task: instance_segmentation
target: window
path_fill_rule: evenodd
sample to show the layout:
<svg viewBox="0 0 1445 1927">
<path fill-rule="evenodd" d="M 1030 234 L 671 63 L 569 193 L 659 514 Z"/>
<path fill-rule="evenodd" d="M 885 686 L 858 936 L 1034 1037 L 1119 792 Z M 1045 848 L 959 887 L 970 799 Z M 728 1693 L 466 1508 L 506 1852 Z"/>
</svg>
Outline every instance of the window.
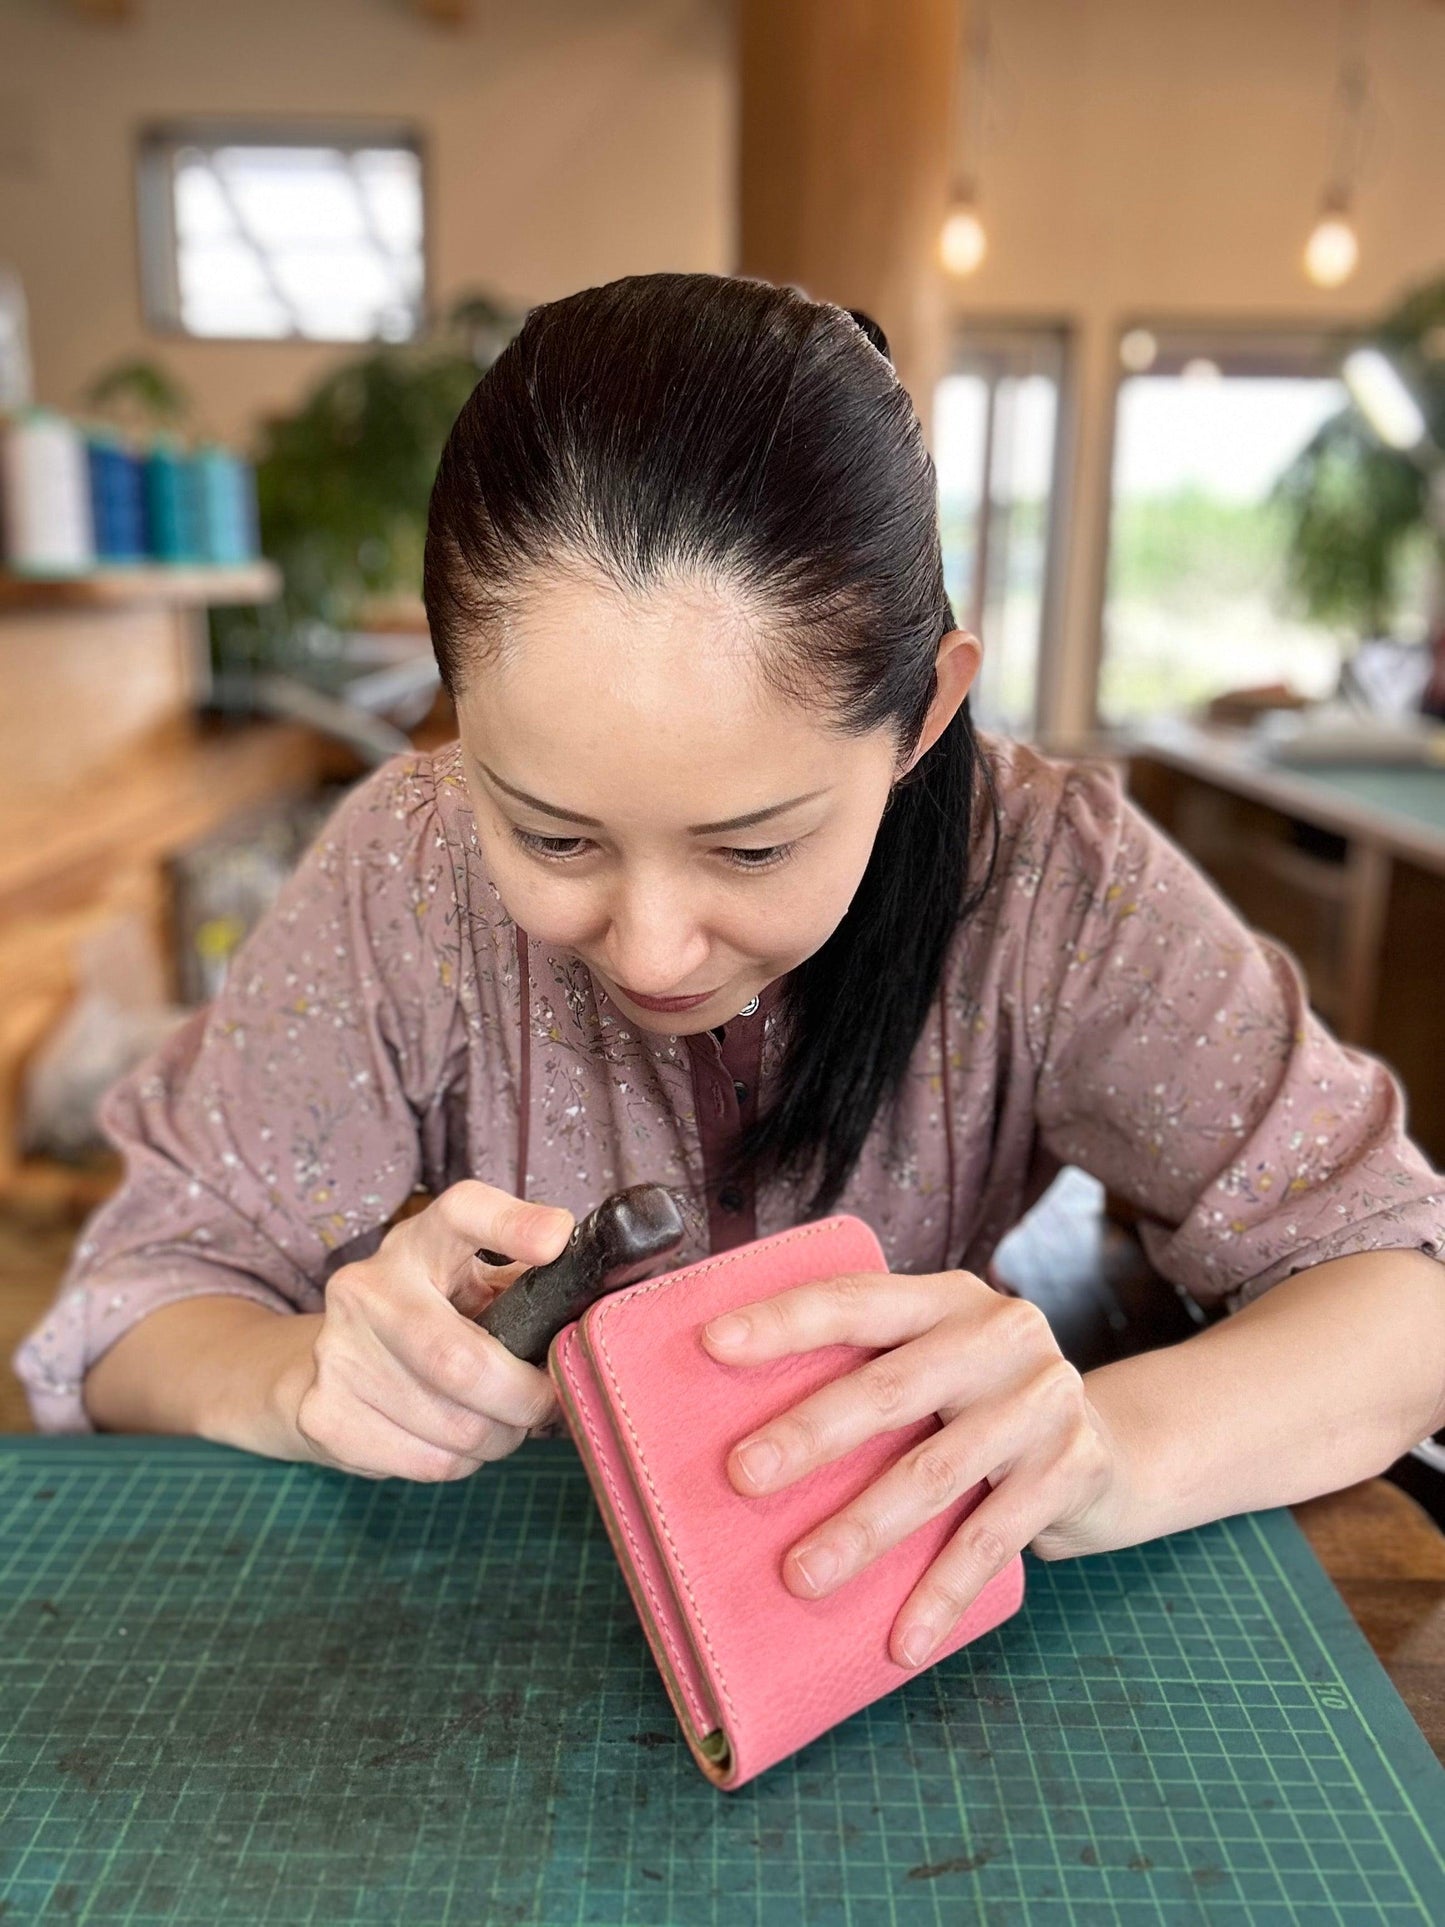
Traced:
<svg viewBox="0 0 1445 1927">
<path fill-rule="evenodd" d="M 139 183 L 142 282 L 148 322 L 159 328 L 208 339 L 406 340 L 418 332 L 424 295 L 423 170 L 419 141 L 395 129 L 275 130 L 199 124 L 151 132 L 142 140 Z"/>
<path fill-rule="evenodd" d="M 1310 698 L 1330 694 L 1339 672 L 1340 644 L 1335 635 L 1291 610 L 1285 587 L 1286 540 L 1283 515 L 1269 500 L 1273 484 L 1322 424 L 1346 403 L 1338 343 L 1317 334 L 1257 335 L 1134 327 L 1123 335 L 1117 406 L 1099 696 L 1100 718 L 1118 724 L 1196 705 L 1230 688 L 1284 680 Z"/>
<path fill-rule="evenodd" d="M 1018 736 L 1029 736 L 1037 726 L 1039 680 L 1053 603 L 1059 530 L 1057 479 L 1067 342 L 1063 329 L 965 327 L 934 397 L 934 448 L 946 584 L 959 624 L 980 637 L 985 653 L 972 704 L 980 724 Z"/>
</svg>

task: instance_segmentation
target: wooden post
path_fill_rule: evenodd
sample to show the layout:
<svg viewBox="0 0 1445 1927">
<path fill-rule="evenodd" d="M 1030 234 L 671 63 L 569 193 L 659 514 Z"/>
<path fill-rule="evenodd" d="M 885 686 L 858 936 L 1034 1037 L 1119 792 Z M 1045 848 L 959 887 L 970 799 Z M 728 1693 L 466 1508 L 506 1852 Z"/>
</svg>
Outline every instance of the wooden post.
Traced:
<svg viewBox="0 0 1445 1927">
<path fill-rule="evenodd" d="M 962 0 L 741 0 L 739 13 L 740 117 L 740 272 L 798 286 L 810 296 L 868 310 L 882 325 L 930 440 L 933 386 L 942 364 L 942 290 L 936 248 L 946 202 Z"/>
<path fill-rule="evenodd" d="M 470 24 L 471 0 L 412 0 L 413 8 L 419 16 L 433 24 L 448 28 L 460 28 Z"/>
</svg>

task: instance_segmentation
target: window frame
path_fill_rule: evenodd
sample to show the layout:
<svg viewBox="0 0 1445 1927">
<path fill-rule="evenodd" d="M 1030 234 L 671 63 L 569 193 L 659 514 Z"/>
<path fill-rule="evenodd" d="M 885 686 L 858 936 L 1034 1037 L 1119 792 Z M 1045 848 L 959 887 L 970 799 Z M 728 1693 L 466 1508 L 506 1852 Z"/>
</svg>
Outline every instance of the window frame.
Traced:
<svg viewBox="0 0 1445 1927">
<path fill-rule="evenodd" d="M 318 148 L 349 153 L 381 147 L 409 149 L 418 158 L 421 186 L 421 285 L 415 332 L 389 345 L 418 340 L 426 331 L 434 305 L 434 272 L 431 217 L 433 185 L 429 146 L 423 130 L 414 123 L 388 119 L 310 117 L 270 119 L 260 114 L 235 117 L 200 117 L 147 123 L 139 132 L 136 150 L 135 215 L 139 296 L 143 323 L 148 333 L 168 339 L 218 346 L 350 348 L 356 351 L 389 339 L 376 334 L 363 338 L 307 335 L 297 332 L 275 335 L 193 333 L 181 319 L 172 159 L 176 148 L 233 146 Z"/>
<path fill-rule="evenodd" d="M 1115 476 L 1118 451 L 1120 403 L 1125 382 L 1143 376 L 1181 373 L 1188 360 L 1207 359 L 1216 363 L 1223 375 L 1297 378 L 1339 377 L 1344 354 L 1359 341 L 1359 325 L 1314 317 L 1218 318 L 1143 314 L 1119 318 L 1113 329 L 1105 432 L 1101 454 L 1102 502 L 1094 555 L 1094 588 L 1089 638 L 1092 658 L 1087 683 L 1089 698 L 1088 734 L 1096 740 L 1118 736 L 1127 726 L 1107 723 L 1101 715 L 1100 694 L 1106 649 L 1106 626 L 1115 514 Z M 1121 349 L 1126 335 L 1142 330 L 1152 334 L 1161 348 L 1148 370 L 1129 370 L 1123 363 Z"/>
<path fill-rule="evenodd" d="M 1073 522 L 1078 413 L 1078 369 L 1080 330 L 1077 317 L 1058 314 L 987 314 L 956 311 L 949 316 L 938 379 L 977 372 L 989 381 L 989 405 L 983 468 L 983 493 L 974 553 L 973 582 L 983 584 L 983 597 L 975 595 L 974 607 L 953 611 L 960 625 L 969 631 L 976 611 L 981 625 L 987 598 L 987 546 L 990 518 L 988 497 L 994 381 L 1006 376 L 1020 378 L 1043 370 L 1031 364 L 1030 353 L 1047 340 L 1057 353 L 1056 367 L 1048 370 L 1055 377 L 1057 390 L 1048 514 L 1046 524 L 1034 700 L 1031 733 L 1040 736 L 1046 711 L 1046 692 L 1062 647 L 1061 620 L 1066 598 L 1065 572 Z"/>
</svg>

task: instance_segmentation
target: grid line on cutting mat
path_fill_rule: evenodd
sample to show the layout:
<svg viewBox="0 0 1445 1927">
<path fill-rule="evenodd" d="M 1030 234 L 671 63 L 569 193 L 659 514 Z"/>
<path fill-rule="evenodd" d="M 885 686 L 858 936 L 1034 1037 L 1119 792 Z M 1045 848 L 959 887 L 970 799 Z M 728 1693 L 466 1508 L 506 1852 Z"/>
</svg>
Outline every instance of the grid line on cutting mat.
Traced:
<svg viewBox="0 0 1445 1927">
<path fill-rule="evenodd" d="M 1437 1923 L 1445 1919 L 1445 1776 L 1286 1512 L 1253 1514 L 1113 1554 L 1029 1566 L 1022 1612 L 731 1795 L 705 1781 L 684 1744 L 570 1440 L 538 1440 L 460 1484 L 413 1486 L 273 1463 L 193 1441 L 71 1438 L 0 1443 L 0 1918 L 131 1927 L 245 1921 L 265 1927 L 476 1927 L 477 1922 L 715 1927 L 805 1919 L 811 1927 L 1128 1922 Z"/>
</svg>

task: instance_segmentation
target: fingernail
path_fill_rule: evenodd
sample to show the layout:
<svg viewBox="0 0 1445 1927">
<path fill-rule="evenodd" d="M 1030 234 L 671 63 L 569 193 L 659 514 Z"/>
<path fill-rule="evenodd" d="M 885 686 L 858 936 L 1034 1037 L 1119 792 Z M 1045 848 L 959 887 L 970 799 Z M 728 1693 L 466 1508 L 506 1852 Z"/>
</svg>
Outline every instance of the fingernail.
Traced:
<svg viewBox="0 0 1445 1927">
<path fill-rule="evenodd" d="M 771 1477 L 781 1463 L 781 1453 L 775 1445 L 767 1441 L 755 1441 L 738 1449 L 738 1458 L 743 1470 L 754 1484 L 763 1484 Z"/>
<path fill-rule="evenodd" d="M 738 1315 L 727 1315 L 712 1322 L 704 1328 L 709 1339 L 724 1346 L 740 1344 L 750 1333 L 750 1323 L 746 1318 Z"/>
<path fill-rule="evenodd" d="M 902 1638 L 900 1648 L 906 1662 L 913 1667 L 923 1662 L 933 1650 L 938 1642 L 936 1629 L 920 1624 L 914 1624 Z"/>
<path fill-rule="evenodd" d="M 814 1592 L 819 1592 L 836 1577 L 840 1566 L 839 1558 L 833 1551 L 821 1546 L 814 1546 L 795 1556 L 795 1563 Z"/>
</svg>

